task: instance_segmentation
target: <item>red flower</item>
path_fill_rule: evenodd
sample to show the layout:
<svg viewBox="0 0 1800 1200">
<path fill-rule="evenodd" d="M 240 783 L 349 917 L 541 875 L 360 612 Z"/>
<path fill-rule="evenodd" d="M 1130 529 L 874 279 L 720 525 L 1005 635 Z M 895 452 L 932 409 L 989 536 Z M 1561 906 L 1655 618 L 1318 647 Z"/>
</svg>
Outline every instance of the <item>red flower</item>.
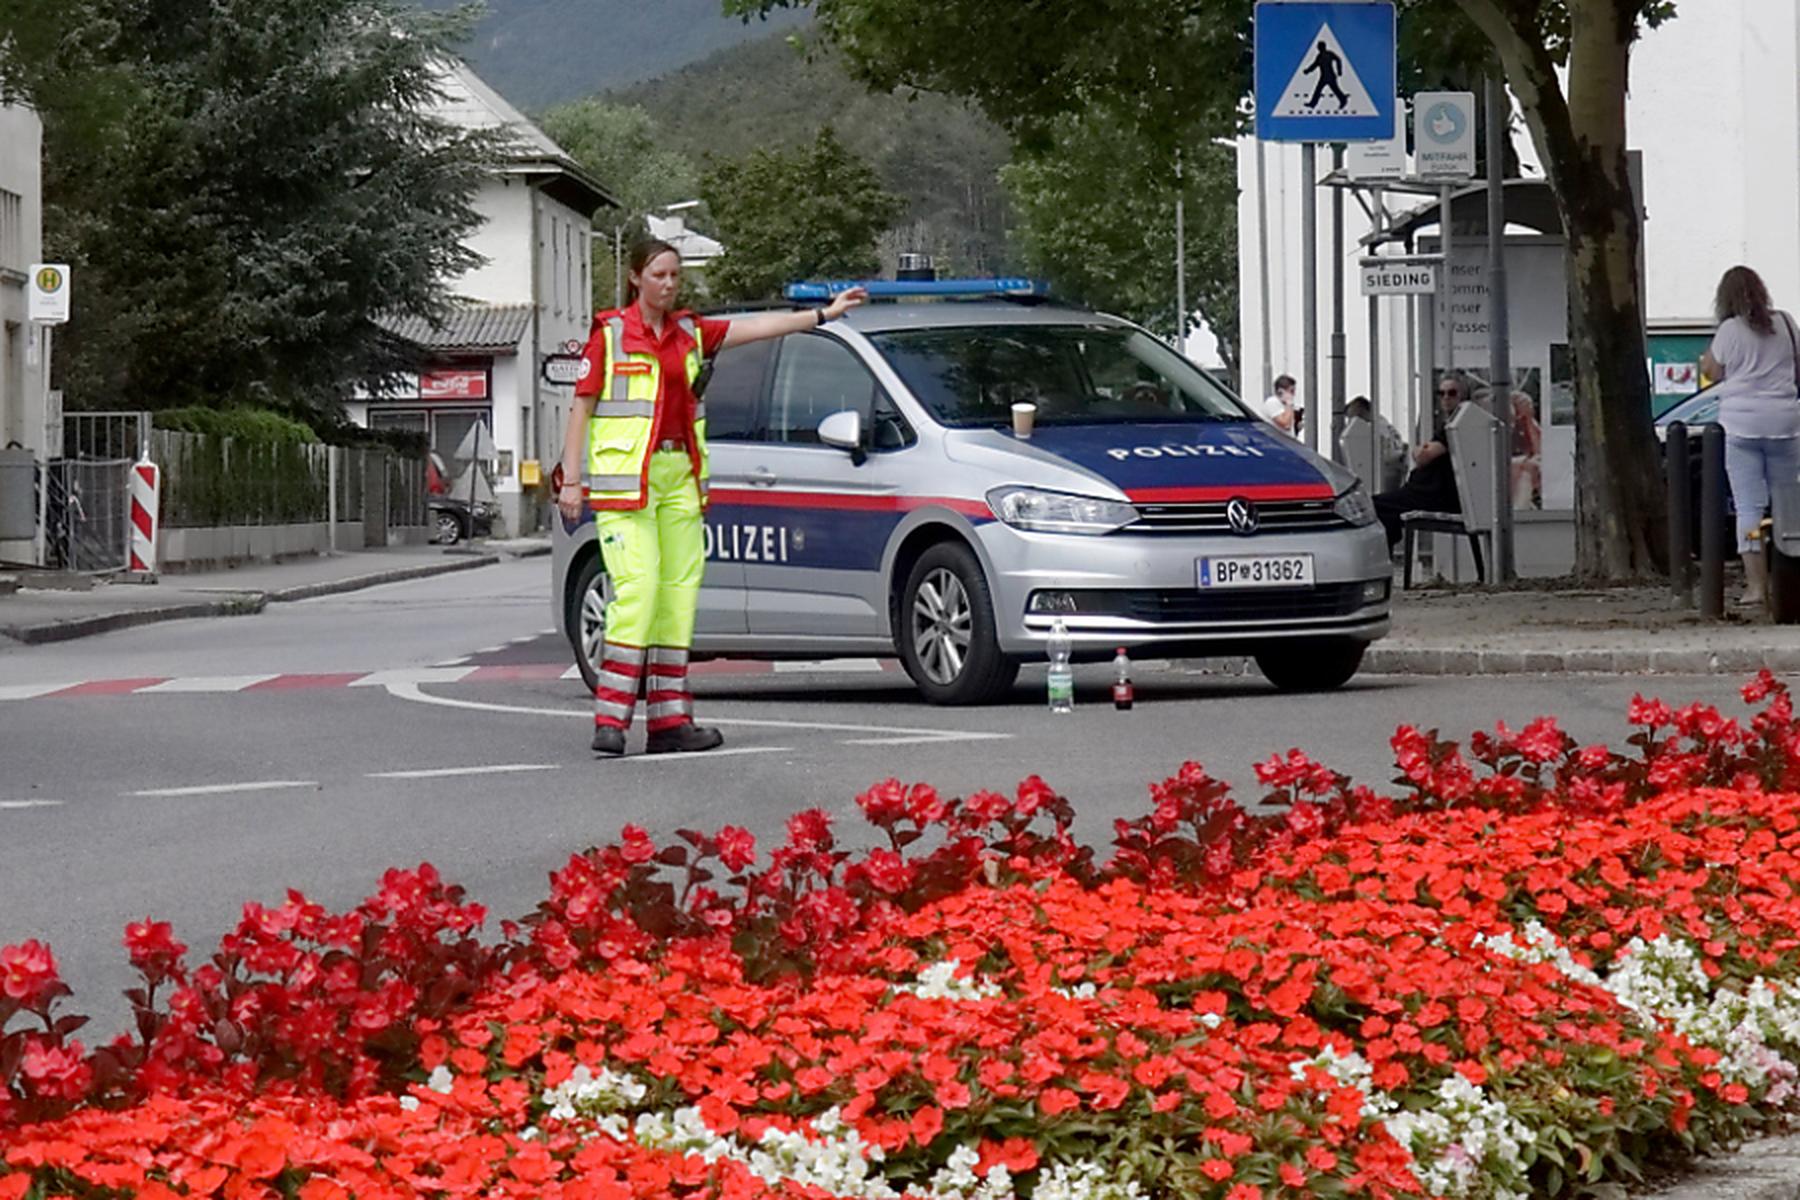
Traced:
<svg viewBox="0 0 1800 1200">
<path fill-rule="evenodd" d="M 636 865 L 647 863 L 655 856 L 656 850 L 655 844 L 646 830 L 639 826 L 628 824 L 622 828 L 620 853 L 626 863 Z"/>
<path fill-rule="evenodd" d="M 55 962 L 49 946 L 35 940 L 28 940 L 18 945 L 0 946 L 0 994 L 27 1008 L 35 1007 L 43 996 L 60 982 Z"/>
<path fill-rule="evenodd" d="M 739 827 L 729 825 L 720 829 L 716 839 L 721 860 L 728 870 L 739 873 L 754 864 L 756 858 L 755 839 L 749 832 Z"/>
</svg>

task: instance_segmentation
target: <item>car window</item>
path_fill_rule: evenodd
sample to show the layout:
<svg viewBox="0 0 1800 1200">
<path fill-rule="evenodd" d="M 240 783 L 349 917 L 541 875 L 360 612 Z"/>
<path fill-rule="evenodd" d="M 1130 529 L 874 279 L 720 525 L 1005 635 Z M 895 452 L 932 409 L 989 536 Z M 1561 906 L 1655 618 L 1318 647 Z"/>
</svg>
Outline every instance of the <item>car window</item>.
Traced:
<svg viewBox="0 0 1800 1200">
<path fill-rule="evenodd" d="M 958 427 L 1010 424 L 1012 404 L 1023 401 L 1036 404 L 1038 424 L 1254 420 L 1229 391 L 1145 332 L 1124 326 L 1007 325 L 901 330 L 873 335 L 871 340 L 924 406 L 943 424 Z"/>
<path fill-rule="evenodd" d="M 712 376 L 706 387 L 703 398 L 707 412 L 707 440 L 749 440 L 755 437 L 757 408 L 773 345 L 771 341 L 758 341 L 736 347 L 715 356 Z"/>
<path fill-rule="evenodd" d="M 818 444 L 818 424 L 832 413 L 848 410 L 861 413 L 865 427 L 870 425 L 876 388 L 873 376 L 849 348 L 832 338 L 814 335 L 794 335 L 783 339 L 772 385 L 768 425 L 768 438 L 778 442 Z"/>
</svg>

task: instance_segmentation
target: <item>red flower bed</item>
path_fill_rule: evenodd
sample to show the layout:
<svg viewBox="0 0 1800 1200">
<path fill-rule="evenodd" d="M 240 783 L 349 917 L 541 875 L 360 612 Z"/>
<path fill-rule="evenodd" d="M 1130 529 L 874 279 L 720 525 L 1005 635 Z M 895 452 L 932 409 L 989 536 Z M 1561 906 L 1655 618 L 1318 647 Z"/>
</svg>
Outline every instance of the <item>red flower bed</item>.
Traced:
<svg viewBox="0 0 1800 1200">
<path fill-rule="evenodd" d="M 688 832 L 663 847 L 629 826 L 618 844 L 572 857 L 539 910 L 483 945 L 482 912 L 428 868 L 395 873 L 355 912 L 334 916 L 297 895 L 273 911 L 254 906 L 208 962 L 192 968 L 167 926 L 151 920 L 128 928 L 137 1030 L 88 1054 L 44 946 L 0 947 L 0 1200 L 54 1195 L 271 1197 L 654 1196 L 1219 1197 L 1562 1194 L 1729 1145 L 1800 1100 L 1799 816 L 1800 736 L 1786 692 L 1765 675 L 1745 691 L 1762 710 L 1742 724 L 1706 708 L 1634 703 L 1630 752 L 1578 746 L 1547 720 L 1453 744 L 1411 729 L 1395 735 L 1400 787 L 1380 796 L 1295 753 L 1257 768 L 1280 812 L 1252 817 L 1195 764 L 1152 789 L 1153 811 L 1118 827 L 1106 865 L 1070 839 L 1071 807 L 1040 780 L 958 801 L 889 781 L 858 798 L 888 845 L 859 855 L 840 849 L 823 813 L 800 813 L 765 863 L 744 831 Z"/>
</svg>

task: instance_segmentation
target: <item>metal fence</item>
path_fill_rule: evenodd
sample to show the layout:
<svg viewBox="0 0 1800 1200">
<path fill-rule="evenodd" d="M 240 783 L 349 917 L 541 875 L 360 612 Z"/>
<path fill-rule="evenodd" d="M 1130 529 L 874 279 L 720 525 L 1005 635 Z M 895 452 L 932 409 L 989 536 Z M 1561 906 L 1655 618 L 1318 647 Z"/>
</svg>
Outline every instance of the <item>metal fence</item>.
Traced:
<svg viewBox="0 0 1800 1200">
<path fill-rule="evenodd" d="M 62 445 L 59 453 L 51 456 L 69 459 L 105 459 L 135 462 L 142 458 L 150 442 L 152 415 L 147 412 L 104 411 L 96 412 L 64 413 L 62 423 Z"/>
<path fill-rule="evenodd" d="M 425 457 L 404 457 L 385 454 L 387 477 L 388 526 L 392 529 L 424 526 L 429 523 L 427 474 L 427 466 Z"/>
<path fill-rule="evenodd" d="M 86 573 L 112 572 L 127 569 L 130 543 L 129 482 L 133 459 L 62 459 L 49 462 L 44 476 L 48 491 L 45 503 L 45 565 L 57 569 Z"/>
</svg>

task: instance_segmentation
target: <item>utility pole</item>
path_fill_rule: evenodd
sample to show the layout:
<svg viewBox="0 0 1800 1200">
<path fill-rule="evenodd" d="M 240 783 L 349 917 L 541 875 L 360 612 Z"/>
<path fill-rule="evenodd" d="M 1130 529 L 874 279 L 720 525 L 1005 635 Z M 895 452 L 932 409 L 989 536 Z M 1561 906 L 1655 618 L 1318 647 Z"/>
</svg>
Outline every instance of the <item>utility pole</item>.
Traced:
<svg viewBox="0 0 1800 1200">
<path fill-rule="evenodd" d="M 1504 249 L 1505 210 L 1504 187 L 1504 112 L 1511 110 L 1503 83 L 1492 73 L 1485 80 L 1485 143 L 1487 182 L 1487 252 L 1490 389 L 1495 420 L 1495 490 L 1494 579 L 1506 583 L 1515 577 L 1514 549 L 1511 434 L 1513 429 L 1512 384 L 1508 299 Z"/>
<path fill-rule="evenodd" d="M 1175 155 L 1175 177 L 1176 185 L 1175 208 L 1175 264 L 1176 308 L 1175 348 L 1178 353 L 1184 353 L 1188 318 L 1185 281 L 1184 181 L 1181 150 L 1177 148 Z"/>
</svg>

